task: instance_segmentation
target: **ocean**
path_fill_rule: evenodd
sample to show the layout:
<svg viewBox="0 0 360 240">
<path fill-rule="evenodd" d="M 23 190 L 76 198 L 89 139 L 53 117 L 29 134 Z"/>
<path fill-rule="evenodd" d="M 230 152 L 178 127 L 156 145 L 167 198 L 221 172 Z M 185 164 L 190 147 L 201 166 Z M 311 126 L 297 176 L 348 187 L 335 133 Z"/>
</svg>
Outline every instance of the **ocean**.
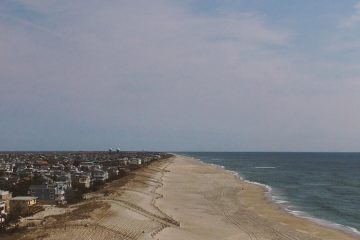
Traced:
<svg viewBox="0 0 360 240">
<path fill-rule="evenodd" d="M 262 153 L 214 152 L 187 152 L 180 154 L 198 159 L 206 163 L 222 166 L 226 169 L 239 174 L 243 179 L 265 185 L 269 191 L 269 196 L 276 202 L 280 204 L 287 210 L 296 215 L 308 218 L 323 224 L 338 228 L 342 228 L 359 234 L 360 228 L 360 153 Z"/>
</svg>

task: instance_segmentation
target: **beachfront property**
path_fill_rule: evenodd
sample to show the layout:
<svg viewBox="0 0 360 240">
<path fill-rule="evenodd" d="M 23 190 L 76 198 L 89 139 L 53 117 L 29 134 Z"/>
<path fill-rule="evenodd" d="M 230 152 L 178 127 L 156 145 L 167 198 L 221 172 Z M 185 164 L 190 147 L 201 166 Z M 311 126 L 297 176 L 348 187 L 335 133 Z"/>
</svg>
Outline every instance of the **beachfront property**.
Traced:
<svg viewBox="0 0 360 240">
<path fill-rule="evenodd" d="M 141 160 L 143 159 L 137 158 L 130 158 L 132 159 L 128 160 L 128 164 L 133 165 L 141 165 L 143 161 Z"/>
<path fill-rule="evenodd" d="M 91 188 L 91 176 L 89 173 L 79 172 L 75 172 L 71 174 L 71 180 L 72 188 L 83 190 L 86 190 Z"/>
<path fill-rule="evenodd" d="M 108 173 L 108 179 L 114 179 L 118 177 L 120 172 L 119 168 L 117 167 L 105 167 L 104 170 L 105 171 Z"/>
<path fill-rule="evenodd" d="M 10 213 L 10 199 L 12 198 L 12 194 L 8 191 L 6 191 L 0 190 L 0 201 L 4 203 L 4 207 L 5 207 L 4 211 L 8 213 L 9 211 Z"/>
<path fill-rule="evenodd" d="M 4 223 L 5 223 L 7 216 L 6 205 L 4 201 L 0 201 L 0 228 L 3 224 Z"/>
<path fill-rule="evenodd" d="M 92 171 L 92 182 L 95 184 L 100 184 L 104 183 L 108 180 L 109 176 L 107 171 L 99 170 L 97 169 Z"/>
<path fill-rule="evenodd" d="M 42 204 L 60 205 L 78 202 L 83 198 L 83 194 L 92 190 L 96 190 L 94 186 L 126 175 L 133 169 L 139 168 L 142 163 L 158 159 L 156 155 L 165 157 L 167 154 L 160 154 L 141 152 L 114 152 L 110 153 L 106 152 L 62 152 L 58 153 L 0 153 L 0 190 L 0 215 L 1 221 L 12 221 L 20 216 L 30 215 L 43 209 Z M 128 165 L 128 159 L 132 159 L 134 165 L 130 167 Z"/>
<path fill-rule="evenodd" d="M 17 196 L 19 197 L 15 197 L 10 200 L 10 213 L 13 215 L 20 216 L 24 216 L 29 215 L 34 213 L 36 209 L 37 200 L 36 199 L 38 198 L 31 196 Z"/>
<path fill-rule="evenodd" d="M 64 186 L 67 186 L 60 183 L 56 183 L 37 185 L 31 185 L 29 189 L 29 193 L 30 195 L 35 197 L 38 199 L 39 203 L 48 204 L 63 204 L 66 202 L 65 199 L 65 193 Z"/>
<path fill-rule="evenodd" d="M 72 188 L 72 186 L 71 173 L 58 170 L 55 170 L 51 176 L 52 179 L 58 183 L 60 183 L 67 186 L 64 187 L 68 188 Z"/>
<path fill-rule="evenodd" d="M 37 198 L 40 203 L 47 204 L 65 204 L 65 190 L 71 187 L 71 184 L 66 176 L 61 175 L 60 177 L 66 181 L 55 181 L 49 177 L 53 175 L 50 173 L 42 173 L 41 175 L 36 177 L 32 180 L 32 184 L 29 188 L 28 194 Z"/>
<path fill-rule="evenodd" d="M 127 157 L 119 159 L 118 158 L 119 165 L 126 166 L 127 166 L 129 161 Z"/>
</svg>

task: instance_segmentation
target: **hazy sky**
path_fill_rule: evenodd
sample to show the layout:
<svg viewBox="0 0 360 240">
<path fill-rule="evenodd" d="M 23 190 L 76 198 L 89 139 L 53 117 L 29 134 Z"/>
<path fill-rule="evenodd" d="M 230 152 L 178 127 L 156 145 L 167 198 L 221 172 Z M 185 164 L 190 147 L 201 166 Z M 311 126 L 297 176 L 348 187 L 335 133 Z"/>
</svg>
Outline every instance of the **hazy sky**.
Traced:
<svg viewBox="0 0 360 240">
<path fill-rule="evenodd" d="M 151 0 L 0 0 L 0 150 L 89 150 L 119 147 L 123 149 L 229 151 L 360 151 L 360 0 L 355 0 Z"/>
</svg>

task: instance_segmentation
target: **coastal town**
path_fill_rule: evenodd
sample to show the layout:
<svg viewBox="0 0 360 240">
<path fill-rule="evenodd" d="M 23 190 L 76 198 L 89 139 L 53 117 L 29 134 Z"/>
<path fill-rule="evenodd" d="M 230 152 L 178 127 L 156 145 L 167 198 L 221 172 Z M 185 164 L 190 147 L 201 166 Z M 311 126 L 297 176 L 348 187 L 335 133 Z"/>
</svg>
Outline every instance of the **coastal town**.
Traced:
<svg viewBox="0 0 360 240">
<path fill-rule="evenodd" d="M 148 164 L 153 161 L 169 157 L 169 154 L 154 152 L 123 152 L 118 149 L 114 150 L 111 149 L 103 152 L 6 152 L 0 153 L 0 227 L 2 231 L 6 231 L 12 226 L 16 226 L 16 224 L 21 218 L 33 215 L 44 210 L 44 206 L 50 206 L 64 207 L 82 201 L 86 193 L 99 190 L 104 185 L 108 182 L 121 178 L 127 175 L 132 171 Z"/>
<path fill-rule="evenodd" d="M 354 240 L 359 238 L 351 232 L 330 228 L 291 214 L 266 198 L 266 189 L 262 186 L 246 181 L 215 165 L 207 164 L 191 157 L 161 153 L 125 153 L 118 151 L 107 152 L 31 153 L 1 153 L 3 175 L 10 179 L 19 176 L 19 181 L 5 186 L 1 193 L 2 217 L 5 222 L 0 240 L 61 240 L 65 239 L 94 240 L 98 239 L 113 240 L 155 239 L 159 240 L 208 239 L 318 240 Z M 69 176 L 66 181 L 64 175 Z"/>
</svg>

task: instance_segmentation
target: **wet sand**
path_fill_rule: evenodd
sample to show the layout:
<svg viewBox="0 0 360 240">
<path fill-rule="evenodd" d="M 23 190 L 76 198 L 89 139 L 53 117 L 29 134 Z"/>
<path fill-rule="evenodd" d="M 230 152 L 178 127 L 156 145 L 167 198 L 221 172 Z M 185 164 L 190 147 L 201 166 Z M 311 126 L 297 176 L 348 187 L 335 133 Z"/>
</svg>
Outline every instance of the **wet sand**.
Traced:
<svg viewBox="0 0 360 240">
<path fill-rule="evenodd" d="M 166 211 L 181 223 L 181 228 L 168 228 L 159 233 L 159 239 L 285 239 L 311 240 L 316 239 L 337 240 L 360 239 L 337 230 L 321 226 L 311 221 L 291 215 L 272 202 L 266 197 L 264 188 L 241 180 L 230 172 L 215 166 L 204 164 L 198 161 L 183 157 L 179 157 L 166 169 L 172 172 L 163 178 L 164 186 L 158 191 L 165 196 L 158 201 L 158 206 Z"/>
<path fill-rule="evenodd" d="M 186 157 L 177 156 L 168 160 L 155 162 L 148 166 L 136 171 L 132 175 L 125 178 L 111 183 L 99 193 L 93 194 L 93 198 L 74 206 L 65 214 L 45 218 L 42 224 L 18 239 L 154 239 L 165 240 L 188 239 L 271 240 L 313 240 L 317 239 L 336 240 L 348 240 L 360 238 L 340 231 L 322 226 L 308 220 L 293 216 L 268 200 L 262 187 L 242 181 L 231 173 L 220 168 L 202 163 Z"/>
</svg>

